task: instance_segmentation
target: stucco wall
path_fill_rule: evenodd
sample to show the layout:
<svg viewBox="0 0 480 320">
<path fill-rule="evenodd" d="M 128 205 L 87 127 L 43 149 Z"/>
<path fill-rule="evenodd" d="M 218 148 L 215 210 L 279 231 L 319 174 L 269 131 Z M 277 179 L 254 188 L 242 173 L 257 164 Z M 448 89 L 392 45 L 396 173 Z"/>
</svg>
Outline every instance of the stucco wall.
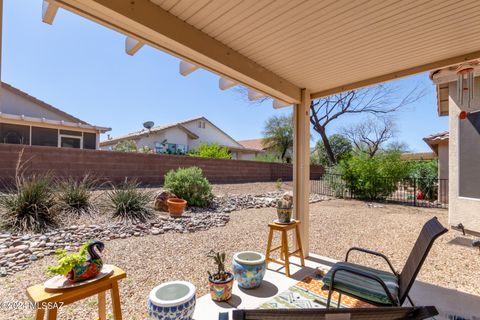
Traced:
<svg viewBox="0 0 480 320">
<path fill-rule="evenodd" d="M 449 148 L 448 143 L 443 143 L 438 146 L 438 177 L 440 180 L 449 179 Z M 443 181 L 440 181 L 439 185 L 438 196 L 438 201 L 443 202 L 448 201 L 449 188 L 448 184 Z"/>
<path fill-rule="evenodd" d="M 208 121 L 205 121 L 205 128 L 198 128 L 198 121 L 194 121 L 184 125 L 185 127 L 199 136 L 199 139 L 191 140 L 189 146 L 194 149 L 198 148 L 202 143 L 210 143 L 214 142 L 224 146 L 239 147 L 241 148 L 242 146 L 219 130 L 215 127 L 211 125 Z"/>
<path fill-rule="evenodd" d="M 189 144 L 189 140 L 187 136 L 186 132 L 176 127 L 174 127 L 158 133 L 152 133 L 147 137 L 143 137 L 137 141 L 137 147 L 147 146 L 154 150 L 155 142 L 162 142 L 166 139 L 168 144 L 169 143 L 188 145 Z"/>
<path fill-rule="evenodd" d="M 8 90 L 2 90 L 2 103 L 0 107 L 0 111 L 4 113 L 12 114 L 17 115 L 22 115 L 39 118 L 44 118 L 52 120 L 57 120 L 72 121 L 70 118 L 64 117 L 58 114 L 45 109 L 39 106 L 31 101 Z"/>
<path fill-rule="evenodd" d="M 458 155 L 459 137 L 459 116 L 460 110 L 456 101 L 456 83 L 452 82 L 449 86 L 449 174 L 449 223 L 454 226 L 460 223 L 462 223 L 466 229 L 480 233 L 480 199 L 463 198 L 459 196 L 459 159 Z M 473 157 L 470 160 L 472 161 L 471 166 L 480 170 L 480 159 Z M 476 89 L 475 103 L 479 103 L 480 99 L 479 89 Z M 475 87 L 480 89 L 480 79 L 476 77 Z M 466 137 L 470 139 L 479 139 L 478 135 L 474 137 Z M 480 188 L 480 179 L 477 187 Z"/>
</svg>

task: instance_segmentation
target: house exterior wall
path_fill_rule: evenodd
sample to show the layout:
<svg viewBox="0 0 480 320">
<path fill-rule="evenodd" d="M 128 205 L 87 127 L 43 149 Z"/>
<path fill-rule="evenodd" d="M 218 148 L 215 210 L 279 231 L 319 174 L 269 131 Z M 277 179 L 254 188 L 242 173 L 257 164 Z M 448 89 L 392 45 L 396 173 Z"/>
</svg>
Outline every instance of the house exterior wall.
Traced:
<svg viewBox="0 0 480 320">
<path fill-rule="evenodd" d="M 2 90 L 2 103 L 0 106 L 0 111 L 4 113 L 18 115 L 22 115 L 39 118 L 44 118 L 52 120 L 62 120 L 66 121 L 73 122 L 70 118 L 66 117 L 41 107 L 32 101 L 24 97 L 18 95 L 8 90 Z"/>
<path fill-rule="evenodd" d="M 191 140 L 189 144 L 189 149 L 196 149 L 203 143 L 216 143 L 223 146 L 231 147 L 242 148 L 242 146 L 234 140 L 218 129 L 207 121 L 201 119 L 184 124 L 184 128 L 185 127 L 200 137 L 194 140 Z M 203 122 L 206 128 L 199 128 L 199 121 Z"/>
<path fill-rule="evenodd" d="M 181 144 L 188 146 L 189 140 L 186 132 L 176 127 L 172 127 L 161 132 L 151 134 L 147 137 L 143 137 L 137 140 L 137 147 L 147 146 L 154 149 L 156 142 L 162 142 L 167 139 L 166 143 Z"/>
<path fill-rule="evenodd" d="M 449 171 L 449 221 L 450 225 L 455 226 L 461 223 L 464 225 L 465 229 L 476 232 L 480 232 L 480 199 L 476 199 L 461 197 L 459 194 L 459 161 L 459 114 L 461 112 L 456 100 L 456 83 L 453 82 L 449 84 Z M 479 158 L 473 157 L 469 159 L 472 167 L 479 171 Z M 480 88 L 480 79 L 476 77 L 475 82 L 475 88 Z M 475 102 L 478 103 L 480 96 L 479 91 L 476 89 Z M 478 136 L 462 137 L 468 139 L 474 139 L 478 140 Z M 479 179 L 477 188 L 480 188 L 480 181 Z"/>
</svg>

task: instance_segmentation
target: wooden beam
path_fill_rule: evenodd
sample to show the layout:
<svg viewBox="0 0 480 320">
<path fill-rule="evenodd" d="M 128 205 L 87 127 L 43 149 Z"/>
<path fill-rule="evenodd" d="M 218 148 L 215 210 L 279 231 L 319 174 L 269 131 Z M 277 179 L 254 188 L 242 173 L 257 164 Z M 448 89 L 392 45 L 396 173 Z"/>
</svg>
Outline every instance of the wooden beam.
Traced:
<svg viewBox="0 0 480 320">
<path fill-rule="evenodd" d="M 272 103 L 272 107 L 275 109 L 279 109 L 290 106 L 292 104 L 282 101 L 274 99 Z"/>
<path fill-rule="evenodd" d="M 310 93 L 305 88 L 302 92 L 302 100 L 300 104 L 295 104 L 293 113 L 294 125 L 294 142 L 293 165 L 293 182 L 294 210 L 295 218 L 301 221 L 300 230 L 302 245 L 305 257 L 309 256 L 309 206 L 310 184 L 310 116 Z"/>
<path fill-rule="evenodd" d="M 397 79 L 424 72 L 430 71 L 447 67 L 461 63 L 470 61 L 480 59 L 480 51 L 476 51 L 470 53 L 449 58 L 426 64 L 402 70 L 379 76 L 332 88 L 310 94 L 312 99 L 317 99 L 346 91 L 353 90 L 372 85 Z"/>
<path fill-rule="evenodd" d="M 231 88 L 239 84 L 231 80 L 221 77 L 220 76 L 219 83 L 219 89 L 223 91 Z"/>
<path fill-rule="evenodd" d="M 127 36 L 125 40 L 125 50 L 127 54 L 132 56 L 139 50 L 143 47 L 144 43 L 136 39 Z"/>
<path fill-rule="evenodd" d="M 185 61 L 181 61 L 179 65 L 179 71 L 182 76 L 187 76 L 198 69 L 199 67 L 191 63 Z"/>
<path fill-rule="evenodd" d="M 277 75 L 215 39 L 211 37 L 147 0 L 58 0 L 57 2 L 64 8 L 142 41 L 154 47 L 161 49 L 189 62 L 270 96 L 291 103 L 300 103 L 300 88 Z"/>
<path fill-rule="evenodd" d="M 57 13 L 59 6 L 54 0 L 44 0 L 42 6 L 42 21 L 45 23 L 52 25 L 55 17 Z"/>
</svg>

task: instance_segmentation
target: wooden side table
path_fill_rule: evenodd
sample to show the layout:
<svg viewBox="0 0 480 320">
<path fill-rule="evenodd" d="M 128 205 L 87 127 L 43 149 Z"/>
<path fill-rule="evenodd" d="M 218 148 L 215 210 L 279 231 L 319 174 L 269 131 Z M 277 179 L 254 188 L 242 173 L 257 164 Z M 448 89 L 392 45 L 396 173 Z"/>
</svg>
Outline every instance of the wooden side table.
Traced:
<svg viewBox="0 0 480 320">
<path fill-rule="evenodd" d="M 270 262 L 274 262 L 285 266 L 286 274 L 290 278 L 290 267 L 289 256 L 298 256 L 301 261 L 301 266 L 305 266 L 304 260 L 304 256 L 301 241 L 299 227 L 300 221 L 294 219 L 292 224 L 287 224 L 269 223 L 269 234 L 267 246 L 266 257 L 266 263 Z M 296 250 L 292 252 L 289 252 L 288 237 L 288 230 L 295 230 L 296 246 Z M 273 238 L 274 231 L 281 232 L 281 244 L 274 248 L 271 247 Z M 276 250 L 280 250 L 280 258 L 284 261 L 269 258 L 271 253 Z"/>
<path fill-rule="evenodd" d="M 43 320 L 46 312 L 48 320 L 53 320 L 57 319 L 58 309 L 64 306 L 94 295 L 98 295 L 98 308 L 99 320 L 106 320 L 106 291 L 110 290 L 113 308 L 114 320 L 122 320 L 118 281 L 126 277 L 126 272 L 117 267 L 112 266 L 114 271 L 112 275 L 91 283 L 75 288 L 68 289 L 58 292 L 46 292 L 43 284 L 35 285 L 27 288 L 27 294 L 30 300 L 37 305 L 35 320 Z"/>
</svg>

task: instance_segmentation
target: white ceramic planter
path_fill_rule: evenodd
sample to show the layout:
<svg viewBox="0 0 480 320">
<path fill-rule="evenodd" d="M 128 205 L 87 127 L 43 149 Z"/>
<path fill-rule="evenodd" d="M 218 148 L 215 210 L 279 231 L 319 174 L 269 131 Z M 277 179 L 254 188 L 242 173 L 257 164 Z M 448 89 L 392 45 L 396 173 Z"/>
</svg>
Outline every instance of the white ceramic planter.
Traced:
<svg viewBox="0 0 480 320">
<path fill-rule="evenodd" d="M 238 283 L 241 288 L 250 289 L 256 288 L 260 286 L 264 277 L 266 269 L 265 256 L 261 253 L 250 251 L 243 251 L 235 254 L 233 258 L 233 270 L 235 279 Z"/>
<path fill-rule="evenodd" d="M 170 282 L 164 283 L 156 287 L 150 292 L 148 302 L 148 315 L 150 320 L 164 320 L 168 319 L 191 320 L 193 316 L 196 301 L 195 298 L 195 294 L 196 290 L 193 284 L 185 281 L 174 281 Z"/>
</svg>

